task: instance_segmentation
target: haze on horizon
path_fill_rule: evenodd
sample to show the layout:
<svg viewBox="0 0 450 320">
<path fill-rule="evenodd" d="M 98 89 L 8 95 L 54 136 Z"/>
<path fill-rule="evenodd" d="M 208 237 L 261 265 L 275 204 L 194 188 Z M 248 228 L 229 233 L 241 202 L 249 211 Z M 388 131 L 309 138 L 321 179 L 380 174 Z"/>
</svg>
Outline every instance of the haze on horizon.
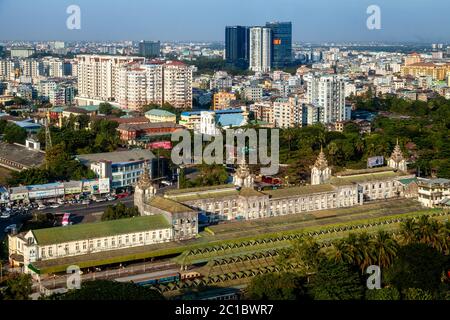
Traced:
<svg viewBox="0 0 450 320">
<path fill-rule="evenodd" d="M 293 21 L 293 40 L 297 42 L 353 41 L 404 42 L 450 42 L 450 20 L 447 15 L 450 10 L 450 0 L 328 0 L 279 0 L 275 1 L 257 0 L 169 0 L 165 1 L 147 0 L 8 0 L 0 0 L 0 40 L 59 40 L 72 41 L 81 40 L 92 41 L 137 40 L 186 41 L 224 41 L 224 29 L 226 25 L 262 25 L 269 21 Z M 377 4 L 381 9 L 381 30 L 370 30 L 366 28 L 367 6 Z M 70 30 L 66 28 L 66 21 L 69 16 L 66 12 L 67 7 L 74 4 L 81 8 L 81 30 Z"/>
</svg>

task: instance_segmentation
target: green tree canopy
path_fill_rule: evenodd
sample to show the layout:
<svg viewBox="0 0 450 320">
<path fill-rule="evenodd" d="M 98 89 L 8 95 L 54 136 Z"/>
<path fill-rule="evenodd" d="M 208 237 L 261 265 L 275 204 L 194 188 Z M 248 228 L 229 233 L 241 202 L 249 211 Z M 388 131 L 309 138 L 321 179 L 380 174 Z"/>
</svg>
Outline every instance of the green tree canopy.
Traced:
<svg viewBox="0 0 450 320">
<path fill-rule="evenodd" d="M 416 288 L 432 292 L 439 289 L 441 278 L 445 270 L 446 265 L 448 268 L 448 259 L 435 249 L 425 244 L 419 243 L 405 245 L 399 249 L 391 267 L 385 273 L 387 282 L 393 285 L 401 291 L 410 288 Z"/>
<path fill-rule="evenodd" d="M 294 300 L 306 297 L 306 278 L 300 276 L 294 273 L 268 273 L 270 274 L 259 275 L 252 279 L 252 281 L 247 289 L 248 297 L 253 300 Z"/>
<path fill-rule="evenodd" d="M 137 207 L 133 207 L 129 208 L 127 207 L 122 203 L 118 203 L 117 205 L 113 206 L 108 206 L 105 210 L 101 217 L 102 221 L 115 220 L 134 217 L 135 216 L 139 216 L 139 212 Z"/>
<path fill-rule="evenodd" d="M 332 261 L 327 259 L 322 259 L 319 264 L 317 273 L 312 277 L 310 285 L 310 295 L 316 300 L 359 300 L 363 297 L 364 287 L 358 271 L 353 269 L 352 267 L 345 263 Z"/>
</svg>

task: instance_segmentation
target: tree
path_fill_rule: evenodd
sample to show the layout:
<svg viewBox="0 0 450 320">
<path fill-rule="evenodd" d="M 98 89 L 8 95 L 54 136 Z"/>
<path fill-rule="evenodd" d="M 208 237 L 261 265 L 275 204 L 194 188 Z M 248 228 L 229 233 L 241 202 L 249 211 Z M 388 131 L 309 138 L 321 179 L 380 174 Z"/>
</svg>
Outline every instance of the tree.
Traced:
<svg viewBox="0 0 450 320">
<path fill-rule="evenodd" d="M 29 300 L 29 296 L 32 292 L 32 285 L 31 276 L 26 274 L 17 274 L 11 278 L 6 281 L 6 288 L 4 291 L 3 299 L 7 300 Z"/>
<path fill-rule="evenodd" d="M 112 105 L 106 102 L 104 102 L 99 104 L 99 113 L 104 115 L 108 115 L 112 114 L 113 109 Z"/>
<path fill-rule="evenodd" d="M 399 291 L 394 287 L 385 287 L 387 288 L 368 290 L 366 290 L 366 300 L 400 300 L 401 296 Z"/>
<path fill-rule="evenodd" d="M 312 278 L 310 285 L 310 293 L 315 300 L 359 300 L 363 297 L 364 289 L 359 273 L 347 264 L 326 259 L 323 259 L 319 264 L 317 273 Z"/>
<path fill-rule="evenodd" d="M 388 267 L 392 262 L 395 256 L 398 249 L 398 245 L 396 241 L 386 232 L 382 230 L 380 230 L 373 239 L 372 244 L 373 251 L 376 264 L 381 267 Z"/>
<path fill-rule="evenodd" d="M 27 137 L 27 133 L 26 130 L 20 127 L 13 123 L 8 123 L 5 127 L 3 133 L 4 131 L 4 140 L 9 143 L 17 143 L 24 144 Z"/>
<path fill-rule="evenodd" d="M 261 275 L 254 277 L 247 289 L 248 297 L 253 300 L 294 300 L 306 297 L 306 286 L 305 288 L 306 279 L 294 273 L 271 273 L 267 274 Z"/>
<path fill-rule="evenodd" d="M 416 243 L 407 245 L 400 248 L 397 253 L 397 257 L 394 260 L 391 267 L 385 273 L 387 282 L 393 285 L 401 291 L 405 289 L 412 288 L 421 289 L 432 292 L 438 289 L 441 282 L 441 277 L 445 270 L 447 258 L 441 254 L 435 249 L 423 243 Z"/>
<path fill-rule="evenodd" d="M 405 289 L 402 293 L 404 297 L 404 300 L 433 300 L 433 296 L 431 293 L 421 289 L 415 288 L 407 288 L 409 289 Z"/>
<path fill-rule="evenodd" d="M 79 290 L 72 290 L 58 298 L 61 300 L 126 300 L 165 300 L 164 296 L 155 289 L 147 288 L 131 283 L 125 283 L 103 280 L 92 281 L 84 282 Z"/>
<path fill-rule="evenodd" d="M 122 203 L 118 203 L 117 205 L 113 206 L 109 206 L 107 207 L 102 215 L 101 220 L 104 221 L 115 220 L 134 217 L 139 216 L 139 212 L 137 207 L 128 208 Z"/>
</svg>

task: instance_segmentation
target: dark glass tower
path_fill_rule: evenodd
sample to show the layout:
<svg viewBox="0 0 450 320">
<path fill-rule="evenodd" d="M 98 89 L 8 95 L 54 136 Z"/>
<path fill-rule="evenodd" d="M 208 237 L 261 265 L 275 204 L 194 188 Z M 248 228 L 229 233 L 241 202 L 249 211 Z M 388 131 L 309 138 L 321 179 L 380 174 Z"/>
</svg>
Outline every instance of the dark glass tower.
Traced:
<svg viewBox="0 0 450 320">
<path fill-rule="evenodd" d="M 160 42 L 161 41 L 141 41 L 139 44 L 139 54 L 140 56 L 149 57 L 158 57 L 160 54 L 161 49 Z"/>
<path fill-rule="evenodd" d="M 292 62 L 292 22 L 267 22 L 266 26 L 270 28 L 272 32 L 272 68 L 276 69 L 285 67 L 289 66 Z"/>
<path fill-rule="evenodd" d="M 227 26 L 225 32 L 225 57 L 227 64 L 233 67 L 241 69 L 247 69 L 249 64 L 249 28 L 245 26 Z"/>
</svg>

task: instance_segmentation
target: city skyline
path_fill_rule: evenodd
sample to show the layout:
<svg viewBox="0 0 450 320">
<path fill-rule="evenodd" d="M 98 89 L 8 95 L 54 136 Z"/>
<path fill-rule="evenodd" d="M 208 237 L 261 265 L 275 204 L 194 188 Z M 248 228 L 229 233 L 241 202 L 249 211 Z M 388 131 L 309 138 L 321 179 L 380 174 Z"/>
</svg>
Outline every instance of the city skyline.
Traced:
<svg viewBox="0 0 450 320">
<path fill-rule="evenodd" d="M 445 32 L 450 24 L 444 15 L 450 10 L 450 4 L 442 0 L 432 1 L 433 5 L 420 1 L 392 1 L 380 0 L 377 4 L 381 10 L 381 30 L 368 30 L 365 24 L 369 15 L 365 12 L 372 1 L 365 0 L 356 2 L 348 0 L 337 3 L 325 0 L 320 0 L 310 3 L 305 1 L 283 0 L 263 5 L 254 0 L 239 2 L 234 0 L 209 2 L 204 0 L 197 0 L 193 2 L 175 1 L 177 3 L 145 3 L 135 0 L 125 3 L 113 0 L 108 2 L 101 0 L 91 4 L 85 0 L 80 0 L 75 4 L 81 7 L 81 30 L 70 30 L 66 28 L 66 21 L 69 15 L 65 11 L 72 1 L 61 1 L 57 4 L 49 0 L 34 1 L 24 0 L 19 2 L 10 0 L 0 0 L 0 30 L 9 30 L 0 34 L 1 40 L 36 41 L 50 40 L 79 41 L 157 40 L 166 41 L 224 41 L 223 28 L 228 25 L 259 25 L 261 21 L 293 21 L 293 42 L 360 42 L 364 41 L 385 42 L 448 42 L 450 38 Z M 16 22 L 20 15 L 20 24 Z"/>
</svg>

